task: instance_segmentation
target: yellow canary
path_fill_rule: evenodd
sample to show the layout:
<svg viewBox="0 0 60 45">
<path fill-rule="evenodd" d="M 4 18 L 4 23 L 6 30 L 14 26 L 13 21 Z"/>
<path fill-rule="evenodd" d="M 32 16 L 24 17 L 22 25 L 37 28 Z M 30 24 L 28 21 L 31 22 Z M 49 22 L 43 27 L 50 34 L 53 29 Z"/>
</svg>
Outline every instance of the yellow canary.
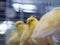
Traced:
<svg viewBox="0 0 60 45">
<path fill-rule="evenodd" d="M 50 37 L 50 39 L 48 35 L 53 35 L 51 34 L 55 33 L 56 34 L 60 33 L 60 7 L 57 7 L 53 9 L 47 13 L 43 15 L 39 21 L 39 24 L 38 22 L 37 26 L 34 31 L 32 35 L 32 38 L 42 37 L 46 37 L 47 36 L 49 41 L 51 42 L 54 42 L 49 40 L 52 40 L 51 37 L 51 36 Z"/>
<path fill-rule="evenodd" d="M 27 30 L 22 33 L 20 43 L 21 41 L 20 45 L 24 45 L 25 42 L 30 39 L 31 36 L 34 30 L 34 29 L 36 26 L 38 22 L 38 21 L 34 16 L 30 16 L 27 20 L 27 22 L 28 30 Z"/>
<path fill-rule="evenodd" d="M 8 44 L 12 44 L 17 43 L 19 42 L 20 44 L 20 36 L 25 29 L 26 28 L 27 30 L 27 28 L 26 24 L 22 21 L 17 21 L 16 23 L 16 27 L 14 31 L 12 33 L 10 38 L 8 42 Z"/>
</svg>

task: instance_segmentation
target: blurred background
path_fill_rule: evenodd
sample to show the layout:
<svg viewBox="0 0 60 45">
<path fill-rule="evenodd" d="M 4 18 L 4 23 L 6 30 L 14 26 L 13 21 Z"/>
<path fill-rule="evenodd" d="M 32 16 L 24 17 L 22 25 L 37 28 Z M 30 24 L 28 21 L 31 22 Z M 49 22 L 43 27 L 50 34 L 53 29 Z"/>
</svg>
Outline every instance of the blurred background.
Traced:
<svg viewBox="0 0 60 45">
<path fill-rule="evenodd" d="M 12 32 L 15 26 L 15 22 L 19 20 L 21 20 L 25 22 L 26 22 L 26 19 L 32 15 L 37 16 L 35 17 L 39 20 L 41 16 L 52 9 L 56 7 L 59 7 L 60 5 L 60 0 L 0 0 L 0 45 L 6 45 L 6 43 L 8 39 L 10 36 L 9 34 Z"/>
</svg>

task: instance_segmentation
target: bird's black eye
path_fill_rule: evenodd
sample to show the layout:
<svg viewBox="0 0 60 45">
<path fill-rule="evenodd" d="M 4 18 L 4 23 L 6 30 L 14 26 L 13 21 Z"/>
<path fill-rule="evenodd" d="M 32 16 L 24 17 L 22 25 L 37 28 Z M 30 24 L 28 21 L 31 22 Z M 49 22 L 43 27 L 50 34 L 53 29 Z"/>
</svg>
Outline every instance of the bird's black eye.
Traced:
<svg viewBox="0 0 60 45">
<path fill-rule="evenodd" d="M 33 20 L 34 19 L 30 20 L 33 21 Z"/>
<path fill-rule="evenodd" d="M 21 24 L 23 23 L 18 23 L 18 25 Z"/>
<path fill-rule="evenodd" d="M 16 26 L 16 27 L 21 24 L 23 23 L 18 23 Z"/>
</svg>

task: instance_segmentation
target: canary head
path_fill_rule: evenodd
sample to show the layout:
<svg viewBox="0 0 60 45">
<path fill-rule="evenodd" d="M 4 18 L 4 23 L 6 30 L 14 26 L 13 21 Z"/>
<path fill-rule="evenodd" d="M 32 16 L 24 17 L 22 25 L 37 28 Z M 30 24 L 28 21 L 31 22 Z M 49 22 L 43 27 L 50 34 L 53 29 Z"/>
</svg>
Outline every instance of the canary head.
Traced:
<svg viewBox="0 0 60 45">
<path fill-rule="evenodd" d="M 25 23 L 22 21 L 17 21 L 16 24 L 16 28 L 19 30 L 23 30 L 24 28 Z"/>
<path fill-rule="evenodd" d="M 35 26 L 36 25 L 38 21 L 36 17 L 34 16 L 30 16 L 27 20 L 27 24 L 30 26 Z"/>
</svg>

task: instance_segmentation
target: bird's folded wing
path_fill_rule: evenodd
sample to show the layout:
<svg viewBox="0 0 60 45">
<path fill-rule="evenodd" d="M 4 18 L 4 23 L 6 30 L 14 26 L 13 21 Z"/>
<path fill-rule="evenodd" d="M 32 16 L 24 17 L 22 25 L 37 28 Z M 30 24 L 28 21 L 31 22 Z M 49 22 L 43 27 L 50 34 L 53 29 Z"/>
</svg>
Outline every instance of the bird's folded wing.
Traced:
<svg viewBox="0 0 60 45">
<path fill-rule="evenodd" d="M 32 38 L 44 37 L 54 33 L 56 30 L 55 26 L 54 28 L 53 28 L 41 29 L 41 27 L 39 23 L 38 24 L 35 29 L 31 37 Z"/>
</svg>

